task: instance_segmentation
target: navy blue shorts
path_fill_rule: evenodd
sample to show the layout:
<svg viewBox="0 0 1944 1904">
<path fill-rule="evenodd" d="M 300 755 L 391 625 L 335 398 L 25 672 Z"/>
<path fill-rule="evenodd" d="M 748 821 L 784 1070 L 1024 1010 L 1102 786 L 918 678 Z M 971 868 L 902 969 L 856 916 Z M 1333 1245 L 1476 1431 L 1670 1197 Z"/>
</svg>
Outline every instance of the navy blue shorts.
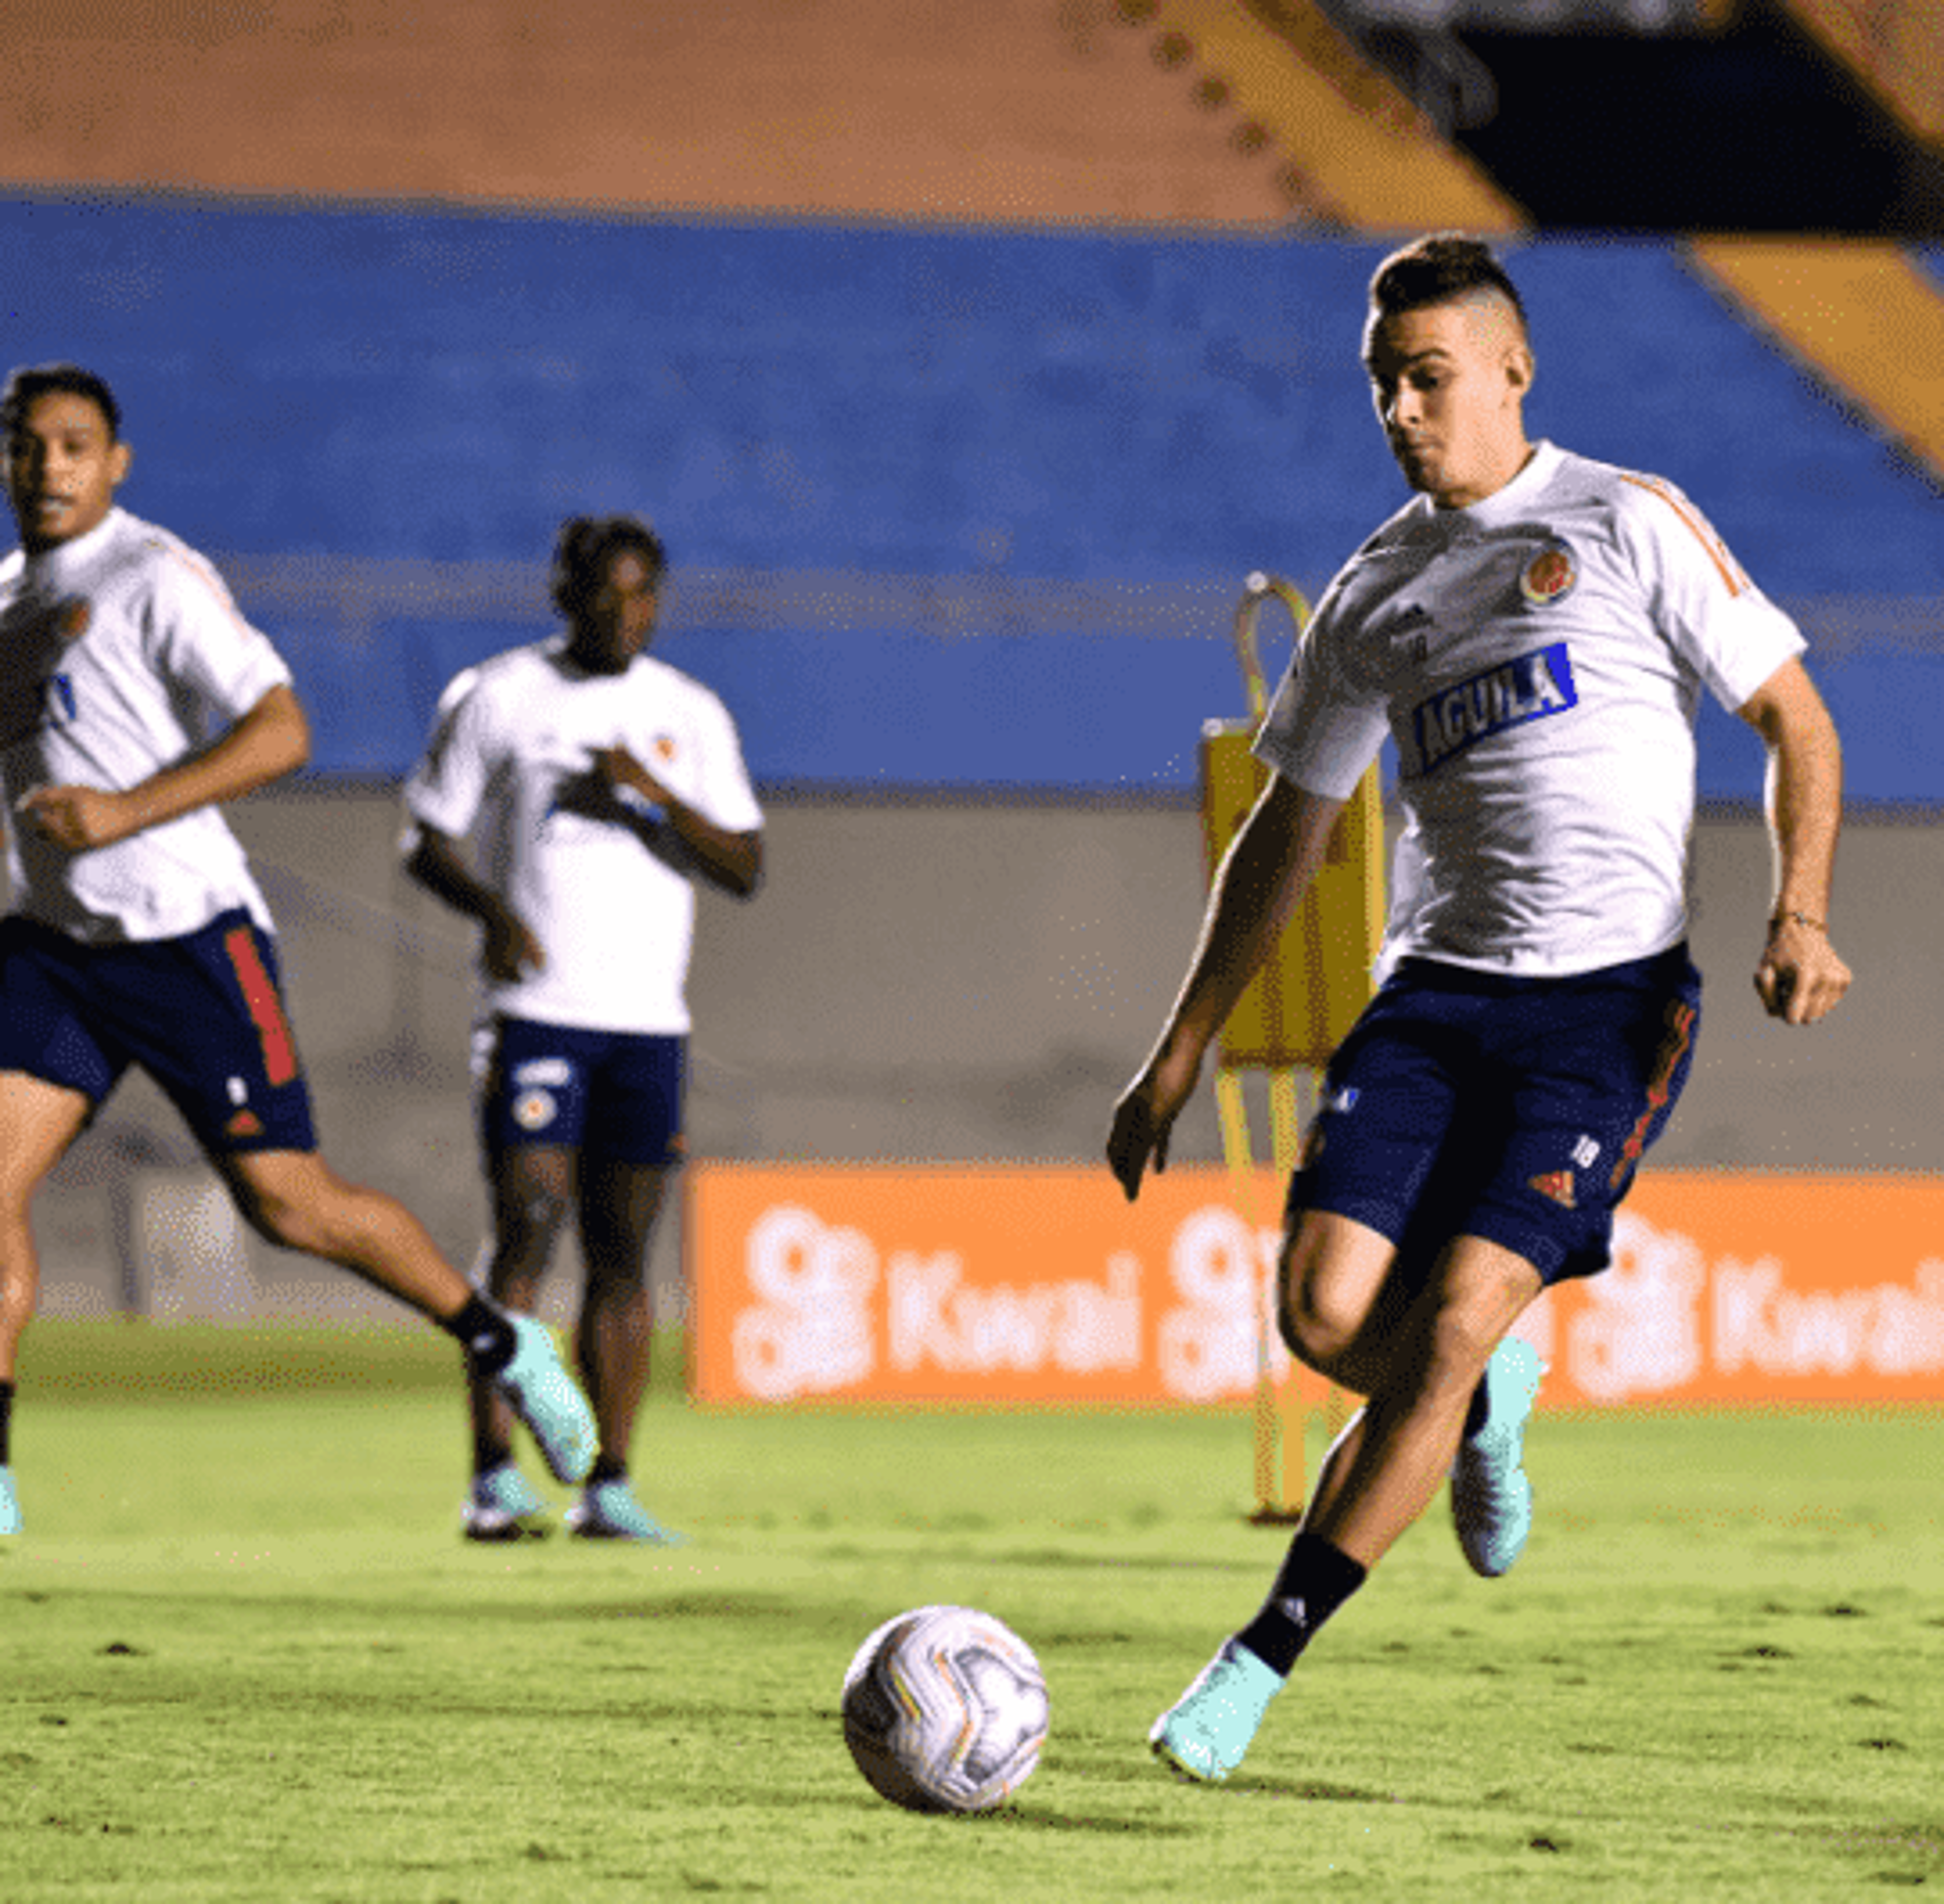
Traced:
<svg viewBox="0 0 1944 1904">
<path fill-rule="evenodd" d="M 1468 1234 L 1497 1243 L 1532 1263 L 1546 1283 L 1597 1273 L 1607 1266 L 1613 1211 L 1629 1189 L 1641 1157 L 1663 1130 L 1687 1077 L 1699 1015 L 1700 979 L 1683 945 L 1647 958 L 1564 979 L 1529 979 L 1479 973 L 1423 959 L 1406 959 L 1366 1009 L 1332 1060 L 1288 1199 L 1290 1220 L 1306 1208 L 1335 1212 L 1374 1229 L 1397 1244 L 1407 1272 L 1424 1273 L 1450 1238 Z"/>
<path fill-rule="evenodd" d="M 131 1064 L 147 1072 L 177 1107 L 206 1152 L 218 1155 L 263 1150 L 312 1151 L 316 1147 L 309 1093 L 282 1001 L 275 946 L 240 908 L 189 935 L 159 940 L 86 946 L 55 929 L 17 915 L 0 920 L 0 1071 L 20 1072 L 82 1093 L 98 1109 Z"/>
<path fill-rule="evenodd" d="M 489 1021 L 475 1036 L 475 1075 L 478 1084 L 481 1140 L 488 1152 L 520 1146 L 558 1146 L 627 1164 L 662 1167 L 677 1161 L 681 1149 L 686 1040 L 681 1036 L 621 1033 L 555 1026 L 503 1016 Z"/>
</svg>

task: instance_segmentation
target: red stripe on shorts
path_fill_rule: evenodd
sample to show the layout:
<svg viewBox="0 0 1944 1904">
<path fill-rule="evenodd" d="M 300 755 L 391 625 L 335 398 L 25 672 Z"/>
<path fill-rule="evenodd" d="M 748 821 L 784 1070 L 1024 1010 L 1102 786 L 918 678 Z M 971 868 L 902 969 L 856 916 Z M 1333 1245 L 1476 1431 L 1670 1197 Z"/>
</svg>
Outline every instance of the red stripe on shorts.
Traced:
<svg viewBox="0 0 1944 1904">
<path fill-rule="evenodd" d="M 294 1043 L 275 986 L 261 958 L 253 935 L 247 927 L 236 927 L 225 936 L 224 943 L 249 1012 L 260 1036 L 268 1082 L 273 1086 L 287 1084 L 297 1075 L 298 1067 Z"/>
</svg>

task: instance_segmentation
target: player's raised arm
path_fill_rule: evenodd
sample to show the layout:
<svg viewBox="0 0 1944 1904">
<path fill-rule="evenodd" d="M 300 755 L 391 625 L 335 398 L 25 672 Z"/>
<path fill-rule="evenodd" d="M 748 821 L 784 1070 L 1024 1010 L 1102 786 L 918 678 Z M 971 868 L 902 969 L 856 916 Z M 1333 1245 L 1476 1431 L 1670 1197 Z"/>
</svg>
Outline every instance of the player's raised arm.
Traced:
<svg viewBox="0 0 1944 1904">
<path fill-rule="evenodd" d="M 1834 860 L 1841 820 L 1842 773 L 1840 743 L 1826 707 L 1799 660 L 1792 660 L 1777 669 L 1738 712 L 1762 737 L 1769 756 L 1767 814 L 1776 857 L 1776 887 L 1765 947 L 1755 974 L 1755 986 L 1769 1014 L 1793 1026 L 1814 1023 L 1832 1010 L 1849 987 L 1852 974 L 1832 946 L 1829 931 Z"/>
<path fill-rule="evenodd" d="M 1195 1087 L 1206 1050 L 1235 1007 L 1322 860 L 1343 801 L 1309 792 L 1275 774 L 1232 843 L 1217 873 L 1187 976 L 1155 1050 L 1115 1105 L 1106 1149 L 1107 1161 L 1130 1201 L 1134 1199 L 1150 1159 L 1157 1173 L 1165 1168 L 1172 1126 Z"/>
<path fill-rule="evenodd" d="M 761 831 L 738 832 L 720 826 L 694 806 L 679 798 L 623 746 L 595 749 L 594 770 L 608 787 L 618 795 L 623 789 L 659 811 L 688 854 L 694 869 L 718 888 L 741 899 L 752 897 L 761 882 L 764 843 Z"/>
</svg>

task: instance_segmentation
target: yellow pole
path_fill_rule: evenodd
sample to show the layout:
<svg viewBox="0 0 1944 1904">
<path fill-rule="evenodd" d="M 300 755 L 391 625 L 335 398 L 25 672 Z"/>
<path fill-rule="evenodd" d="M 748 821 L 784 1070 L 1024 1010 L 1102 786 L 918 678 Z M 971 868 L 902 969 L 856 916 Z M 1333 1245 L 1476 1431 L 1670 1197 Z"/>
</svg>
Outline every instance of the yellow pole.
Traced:
<svg viewBox="0 0 1944 1904">
<path fill-rule="evenodd" d="M 1269 1301 L 1257 1300 L 1255 1315 L 1257 1365 L 1253 1402 L 1253 1483 L 1257 1518 L 1287 1499 L 1286 1435 L 1281 1420 L 1281 1403 L 1272 1358 L 1273 1320 Z M 1232 1177 L 1235 1202 L 1253 1238 L 1262 1229 L 1243 1077 L 1240 1069 L 1224 1065 L 1217 1069 L 1214 1082 L 1225 1157 Z M 1278 1455 L 1280 1445 L 1284 1454 L 1284 1474 L 1279 1481 Z"/>
<path fill-rule="evenodd" d="M 1383 814 L 1377 770 L 1373 766 L 1340 822 L 1325 862 L 1290 924 L 1225 1026 L 1215 1082 L 1224 1149 L 1240 1211 L 1256 1232 L 1262 1229 L 1244 1083 L 1248 1070 L 1266 1076 L 1272 1154 L 1278 1177 L 1285 1183 L 1295 1168 L 1303 1126 L 1327 1057 L 1370 995 L 1370 975 L 1383 926 Z M 1248 722 L 1205 722 L 1201 754 L 1205 856 L 1210 878 L 1259 794 L 1267 773 L 1252 757 L 1249 742 L 1267 710 L 1269 694 L 1257 651 L 1257 620 L 1271 599 L 1287 610 L 1300 641 L 1308 620 L 1308 603 L 1281 579 L 1260 572 L 1249 576 L 1235 611 L 1232 632 L 1250 712 Z M 1257 1305 L 1253 1429 L 1255 1520 L 1280 1522 L 1300 1518 L 1306 1490 L 1306 1434 L 1310 1412 L 1318 1405 L 1333 1429 L 1346 1411 L 1346 1398 L 1299 1366 L 1281 1383 L 1275 1378 L 1278 1326 L 1272 1287 Z"/>
</svg>

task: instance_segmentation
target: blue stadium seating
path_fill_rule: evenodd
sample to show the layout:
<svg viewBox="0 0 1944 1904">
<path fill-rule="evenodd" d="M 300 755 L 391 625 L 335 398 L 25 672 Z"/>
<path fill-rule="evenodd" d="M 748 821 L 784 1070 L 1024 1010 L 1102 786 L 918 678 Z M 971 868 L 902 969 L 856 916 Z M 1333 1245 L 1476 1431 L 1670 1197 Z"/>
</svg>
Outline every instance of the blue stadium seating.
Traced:
<svg viewBox="0 0 1944 1904">
<path fill-rule="evenodd" d="M 725 693 L 764 780 L 1173 791 L 1192 785 L 1199 721 L 1243 711 L 1223 608 L 1248 570 L 1272 566 L 1313 589 L 1402 496 L 1371 419 L 1355 355 L 1363 288 L 1379 248 L 1319 240 L 666 222 L 442 211 L 97 199 L 75 194 L 0 206 L 11 358 L 78 357 L 115 382 L 138 457 L 125 500 L 217 555 L 531 565 L 532 602 L 469 621 L 401 606 L 361 630 L 328 604 L 258 613 L 299 668 L 326 771 L 397 774 L 414 755 L 446 674 L 543 626 L 543 562 L 559 519 L 580 509 L 641 509 L 662 527 L 678 571 L 799 578 L 896 577 L 890 601 L 997 579 L 1040 604 L 1022 632 L 863 615 L 752 628 L 733 613 L 672 609 L 664 652 Z M 1944 603 L 1944 496 L 1715 302 L 1668 244 L 1538 241 L 1512 254 L 1539 340 L 1533 427 L 1579 450 L 1666 475 L 1690 491 L 1769 592 L 1841 630 L 1844 601 Z M 1944 758 L 1916 723 L 1944 681 L 1944 634 L 1838 638 L 1818 664 L 1844 726 L 1859 798 L 1932 804 L 1944 798 Z M 1060 611 L 1069 584 L 1174 592 L 1200 621 L 1133 638 Z M 1712 716 L 1703 729 L 1703 792 L 1741 799 L 1756 790 L 1758 750 Z"/>
</svg>

